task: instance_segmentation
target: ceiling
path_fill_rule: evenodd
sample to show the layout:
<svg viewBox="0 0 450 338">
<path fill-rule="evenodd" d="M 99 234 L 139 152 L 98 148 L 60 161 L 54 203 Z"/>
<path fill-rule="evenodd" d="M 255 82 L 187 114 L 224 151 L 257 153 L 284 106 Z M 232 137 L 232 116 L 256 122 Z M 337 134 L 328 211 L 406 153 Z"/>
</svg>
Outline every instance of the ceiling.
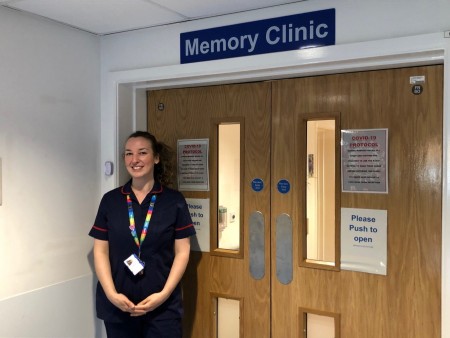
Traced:
<svg viewBox="0 0 450 338">
<path fill-rule="evenodd" d="M 98 35 L 103 35 L 193 20 L 198 19 L 276 6 L 300 1 L 286 0 L 0 0 L 0 5 L 13 9 L 37 15 Z"/>
</svg>

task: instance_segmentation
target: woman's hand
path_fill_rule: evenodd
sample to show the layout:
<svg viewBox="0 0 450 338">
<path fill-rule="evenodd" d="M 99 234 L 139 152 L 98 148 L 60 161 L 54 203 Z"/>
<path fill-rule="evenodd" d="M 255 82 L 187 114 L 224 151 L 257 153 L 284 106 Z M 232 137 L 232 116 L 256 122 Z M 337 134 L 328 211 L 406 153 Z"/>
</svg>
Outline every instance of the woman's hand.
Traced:
<svg viewBox="0 0 450 338">
<path fill-rule="evenodd" d="M 175 252 L 175 257 L 167 280 L 163 289 L 161 292 L 153 293 L 138 304 L 136 306 L 131 316 L 140 316 L 150 311 L 154 310 L 168 299 L 180 281 L 185 271 L 189 259 L 190 249 L 190 237 L 186 238 L 175 240 L 174 250 Z"/>
<path fill-rule="evenodd" d="M 132 313 L 131 312 L 131 316 L 141 316 L 149 312 L 154 310 L 162 304 L 168 298 L 161 292 L 156 293 L 152 294 L 136 305 Z"/>
<path fill-rule="evenodd" d="M 108 297 L 111 303 L 124 312 L 128 312 L 132 313 L 134 312 L 136 307 L 134 303 L 129 300 L 125 295 L 118 293 L 116 293 Z"/>
<path fill-rule="evenodd" d="M 107 297 L 111 303 L 121 310 L 125 312 L 134 312 L 135 304 L 129 300 L 126 296 L 122 294 L 117 292 L 112 278 L 110 263 L 109 258 L 109 245 L 108 241 L 94 239 L 94 260 L 96 273 L 102 287 Z"/>
</svg>

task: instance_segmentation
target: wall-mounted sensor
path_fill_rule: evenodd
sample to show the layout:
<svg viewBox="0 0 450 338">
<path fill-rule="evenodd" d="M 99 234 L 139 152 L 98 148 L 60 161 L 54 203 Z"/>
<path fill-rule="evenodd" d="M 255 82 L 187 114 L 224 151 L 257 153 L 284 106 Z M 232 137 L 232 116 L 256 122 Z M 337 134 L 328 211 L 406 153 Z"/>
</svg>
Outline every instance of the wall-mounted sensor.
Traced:
<svg viewBox="0 0 450 338">
<path fill-rule="evenodd" d="M 106 161 L 105 164 L 104 172 L 106 176 L 111 176 L 113 173 L 113 162 L 109 161 Z"/>
<path fill-rule="evenodd" d="M 236 218 L 236 213 L 234 212 L 230 212 L 230 217 L 229 222 L 231 223 L 235 222 Z"/>
</svg>

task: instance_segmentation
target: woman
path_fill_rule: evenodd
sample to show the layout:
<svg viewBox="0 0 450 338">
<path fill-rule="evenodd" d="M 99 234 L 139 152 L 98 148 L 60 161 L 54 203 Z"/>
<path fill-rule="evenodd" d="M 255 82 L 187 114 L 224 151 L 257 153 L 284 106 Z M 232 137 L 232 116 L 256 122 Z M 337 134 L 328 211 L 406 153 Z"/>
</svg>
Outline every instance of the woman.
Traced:
<svg viewBox="0 0 450 338">
<path fill-rule="evenodd" d="M 104 321 L 108 338 L 143 338 L 182 337 L 181 329 L 182 303 L 179 283 L 188 263 L 190 250 L 190 238 L 195 232 L 186 202 L 181 193 L 166 186 L 171 175 L 168 147 L 158 142 L 150 133 L 138 131 L 130 135 L 125 144 L 124 161 L 131 178 L 128 183 L 105 194 L 102 198 L 94 224 L 89 234 L 94 238 L 94 260 L 96 273 L 99 281 L 96 298 L 97 316 Z"/>
</svg>

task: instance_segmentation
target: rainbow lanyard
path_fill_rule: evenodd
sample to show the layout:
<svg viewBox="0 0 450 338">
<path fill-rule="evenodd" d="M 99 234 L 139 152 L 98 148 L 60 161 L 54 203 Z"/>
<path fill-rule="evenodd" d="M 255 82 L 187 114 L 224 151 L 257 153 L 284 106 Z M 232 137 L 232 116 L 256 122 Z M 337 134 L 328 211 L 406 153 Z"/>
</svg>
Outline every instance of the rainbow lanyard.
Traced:
<svg viewBox="0 0 450 338">
<path fill-rule="evenodd" d="M 141 248 L 141 246 L 146 237 L 148 228 L 152 215 L 156 198 L 156 195 L 152 195 L 152 196 L 149 207 L 144 224 L 143 229 L 140 236 L 140 241 L 138 238 L 136 231 L 135 225 L 134 214 L 132 206 L 132 202 L 130 196 L 131 195 L 127 195 L 127 199 L 129 219 L 130 224 L 129 228 L 133 237 L 135 242 L 139 249 L 139 253 L 138 257 L 140 258 Z"/>
</svg>

